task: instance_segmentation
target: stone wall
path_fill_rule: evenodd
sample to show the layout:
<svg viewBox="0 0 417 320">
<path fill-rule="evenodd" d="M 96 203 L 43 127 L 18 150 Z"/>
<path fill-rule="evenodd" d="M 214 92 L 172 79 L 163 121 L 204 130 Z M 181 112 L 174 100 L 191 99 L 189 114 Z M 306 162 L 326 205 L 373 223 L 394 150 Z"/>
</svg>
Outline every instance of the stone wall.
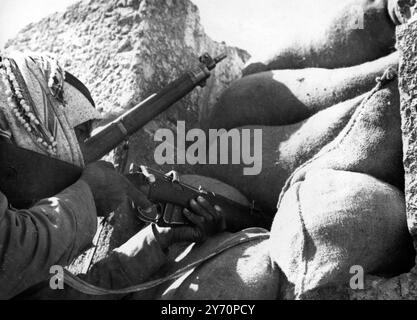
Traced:
<svg viewBox="0 0 417 320">
<path fill-rule="evenodd" d="M 417 79 L 416 75 L 417 67 L 417 20 L 415 20 L 398 30 L 398 39 L 397 43 L 400 53 L 400 80 L 399 85 L 401 100 L 401 107 L 404 155 L 405 181 L 405 187 L 408 225 L 412 235 L 416 240 L 417 234 L 417 168 L 416 164 L 417 144 L 417 129 L 416 125 L 417 117 Z"/>
</svg>

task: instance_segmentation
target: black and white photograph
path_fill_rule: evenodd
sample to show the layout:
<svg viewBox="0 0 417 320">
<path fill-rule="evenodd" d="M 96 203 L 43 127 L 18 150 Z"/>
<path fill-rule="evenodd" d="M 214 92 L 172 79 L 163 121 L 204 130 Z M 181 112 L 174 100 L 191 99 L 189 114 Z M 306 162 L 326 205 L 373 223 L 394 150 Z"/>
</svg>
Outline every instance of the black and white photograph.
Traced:
<svg viewBox="0 0 417 320">
<path fill-rule="evenodd" d="M 134 300 L 138 309 L 157 305 L 149 314 L 160 319 L 224 318 L 253 319 L 267 309 L 289 300 L 417 300 L 417 0 L 0 0 L 0 300 L 50 301 L 99 300 Z"/>
</svg>

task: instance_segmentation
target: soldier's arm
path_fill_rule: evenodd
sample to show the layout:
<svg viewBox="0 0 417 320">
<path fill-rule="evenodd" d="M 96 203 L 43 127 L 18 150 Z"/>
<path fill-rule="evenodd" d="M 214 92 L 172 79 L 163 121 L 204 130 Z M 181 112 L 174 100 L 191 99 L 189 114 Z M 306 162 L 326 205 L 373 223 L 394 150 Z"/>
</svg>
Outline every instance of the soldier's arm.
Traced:
<svg viewBox="0 0 417 320">
<path fill-rule="evenodd" d="M 137 285 L 148 281 L 152 276 L 159 275 L 158 271 L 168 262 L 167 251 L 173 243 L 201 242 L 211 235 L 224 230 L 224 219 L 219 208 L 211 206 L 205 199 L 197 199 L 190 202 L 193 212 L 184 211 L 191 224 L 192 225 L 174 228 L 164 228 L 148 226 L 131 238 L 124 244 L 115 250 L 107 257 L 94 265 L 87 274 L 78 276 L 88 283 L 102 288 L 115 290 Z M 63 290 L 51 290 L 46 283 L 34 294 L 22 298 L 37 299 L 35 298 L 63 300 L 67 299 L 113 299 L 122 298 L 123 294 L 115 295 L 103 295 L 97 296 L 84 294 L 66 285 Z M 144 298 L 150 299 L 152 291 L 144 291 Z"/>
<path fill-rule="evenodd" d="M 156 274 L 167 261 L 167 256 L 165 250 L 156 239 L 150 225 L 142 230 L 121 246 L 113 250 L 109 256 L 96 263 L 86 274 L 77 275 L 78 277 L 88 283 L 105 289 L 114 290 L 130 287 L 143 283 L 149 280 L 152 275 Z M 78 291 L 64 284 L 63 290 L 54 290 L 49 287 L 49 282 L 46 281 L 35 290 L 22 298 L 29 299 L 70 300 L 86 300 L 119 299 L 125 295 L 88 295 Z"/>
<path fill-rule="evenodd" d="M 54 197 L 42 200 L 30 209 L 24 210 L 11 210 L 6 197 L 0 192 L 0 298 L 10 298 L 30 287 L 49 278 L 50 267 L 54 265 L 66 265 L 90 245 L 96 230 L 97 224 L 96 210 L 92 193 L 87 183 L 81 180 Z"/>
</svg>

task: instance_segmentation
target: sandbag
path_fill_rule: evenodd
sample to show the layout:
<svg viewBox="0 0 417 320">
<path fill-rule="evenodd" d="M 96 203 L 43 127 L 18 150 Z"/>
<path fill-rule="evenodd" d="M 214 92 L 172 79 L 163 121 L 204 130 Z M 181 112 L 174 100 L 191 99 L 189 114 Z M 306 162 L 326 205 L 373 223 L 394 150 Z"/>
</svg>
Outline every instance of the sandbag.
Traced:
<svg viewBox="0 0 417 320">
<path fill-rule="evenodd" d="M 248 62 L 248 66 L 243 71 L 244 75 L 270 70 L 285 69 L 300 69 L 309 67 L 336 68 L 357 65 L 366 61 L 374 60 L 391 52 L 395 45 L 395 23 L 399 20 L 396 14 L 392 9 L 398 0 L 341 0 L 333 2 L 332 6 L 338 9 L 322 10 L 322 14 L 314 17 L 321 22 L 322 29 L 311 27 L 307 24 L 303 25 L 304 32 L 294 36 L 288 44 L 284 45 L 278 41 L 274 44 L 265 49 L 265 53 L 260 56 L 254 57 Z M 298 17 L 294 17 L 295 24 Z M 386 5 L 391 2 L 390 8 Z"/>
<path fill-rule="evenodd" d="M 251 200 L 255 201 L 266 213 L 274 215 L 279 194 L 292 174 L 292 181 L 301 178 L 310 168 L 335 169 L 366 173 L 391 184 L 402 190 L 404 186 L 404 171 L 402 161 L 402 142 L 401 123 L 399 105 L 398 82 L 394 80 L 371 95 L 367 94 L 345 102 L 322 111 L 318 113 L 304 122 L 291 126 L 263 127 L 245 127 L 241 129 L 262 129 L 262 169 L 259 175 L 249 176 L 243 176 L 244 161 L 239 165 L 202 165 L 201 172 L 205 175 L 216 178 L 235 187 Z M 234 146 L 230 146 L 230 160 Z M 363 102 L 365 96 L 369 98 Z"/>
<path fill-rule="evenodd" d="M 351 99 L 369 91 L 375 86 L 375 79 L 390 67 L 396 68 L 398 64 L 398 53 L 393 53 L 385 57 L 369 62 L 347 68 L 331 69 L 312 68 L 297 70 L 278 70 L 259 73 L 242 78 L 233 82 L 227 89 L 223 91 L 217 102 L 213 107 L 208 118 L 202 121 L 203 127 L 213 129 L 223 128 L 228 129 L 250 125 L 260 125 L 277 126 L 293 124 L 304 120 L 321 111 L 347 100 Z"/>
<path fill-rule="evenodd" d="M 356 110 L 349 122 L 337 137 L 320 150 L 317 154 L 294 171 L 284 187 L 281 195 L 285 192 L 288 186 L 303 179 L 305 174 L 312 169 L 334 169 L 365 173 L 391 184 L 403 191 L 404 186 L 404 172 L 402 160 L 401 124 L 399 106 L 398 81 L 394 80 L 373 90 Z"/>
<path fill-rule="evenodd" d="M 198 267 L 191 272 L 172 282 L 160 287 L 152 292 L 152 299 L 184 300 L 266 300 L 278 298 L 281 281 L 281 273 L 270 258 L 268 248 L 268 240 L 256 240 L 240 245 L 225 252 Z M 237 234 L 223 233 L 209 239 L 201 245 L 188 246 L 184 248 L 179 248 L 172 254 L 176 260 L 166 266 L 165 273 L 169 274 L 193 261 L 208 255 L 222 242 Z M 248 231 L 242 231 L 236 235 L 245 238 Z M 148 298 L 150 296 L 138 295 L 134 299 Z M 259 233 L 269 234 L 266 230 L 259 229 Z"/>
<path fill-rule="evenodd" d="M 270 250 L 271 256 L 294 286 L 295 297 L 301 298 L 313 290 L 327 286 L 341 284 L 349 285 L 351 266 L 360 265 L 366 274 L 406 271 L 413 263 L 414 252 L 411 239 L 407 229 L 404 194 L 394 187 L 366 174 L 326 169 L 324 170 L 311 170 L 307 172 L 304 179 L 293 183 L 283 196 L 272 226 L 270 242 Z"/>
</svg>

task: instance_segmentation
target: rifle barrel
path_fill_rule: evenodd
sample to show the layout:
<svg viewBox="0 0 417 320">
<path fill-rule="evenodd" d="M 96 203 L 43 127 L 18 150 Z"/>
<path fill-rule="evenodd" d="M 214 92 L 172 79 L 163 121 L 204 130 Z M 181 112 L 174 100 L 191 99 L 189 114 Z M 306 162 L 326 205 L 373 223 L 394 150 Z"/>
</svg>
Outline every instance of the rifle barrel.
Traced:
<svg viewBox="0 0 417 320">
<path fill-rule="evenodd" d="M 122 115 L 92 137 L 87 140 L 83 148 L 84 158 L 86 164 L 96 161 L 100 159 L 116 147 L 128 137 L 136 132 L 161 113 L 177 102 L 199 85 L 203 86 L 205 82 L 211 75 L 210 70 L 214 68 L 216 64 L 224 59 L 226 55 L 223 55 L 211 60 L 210 63 L 206 62 L 201 63 L 195 70 L 188 72 L 169 84 L 161 91 L 140 104 L 134 107 Z"/>
</svg>

